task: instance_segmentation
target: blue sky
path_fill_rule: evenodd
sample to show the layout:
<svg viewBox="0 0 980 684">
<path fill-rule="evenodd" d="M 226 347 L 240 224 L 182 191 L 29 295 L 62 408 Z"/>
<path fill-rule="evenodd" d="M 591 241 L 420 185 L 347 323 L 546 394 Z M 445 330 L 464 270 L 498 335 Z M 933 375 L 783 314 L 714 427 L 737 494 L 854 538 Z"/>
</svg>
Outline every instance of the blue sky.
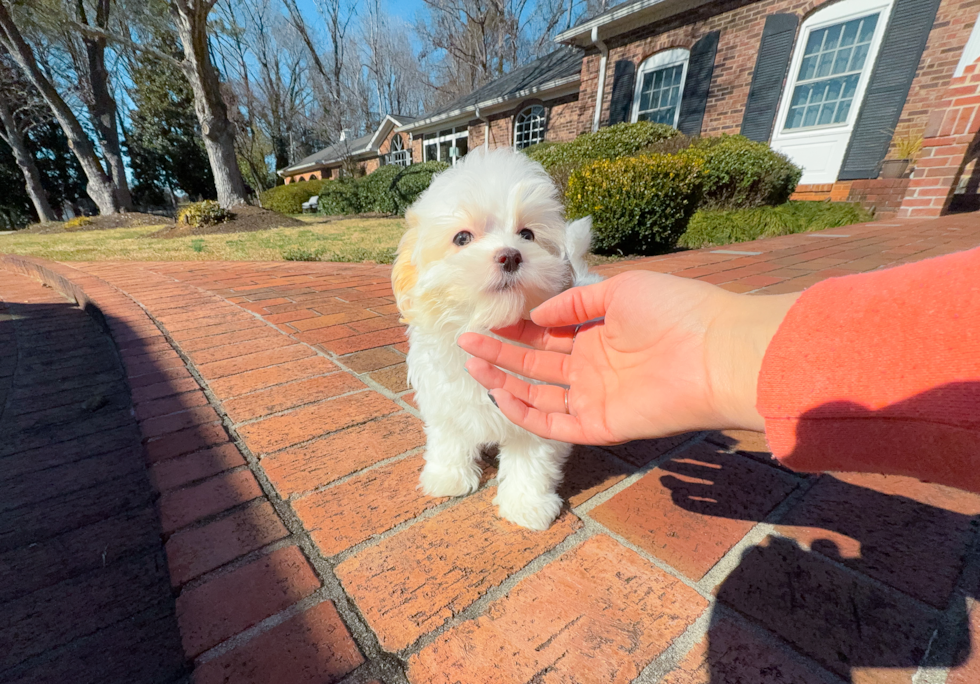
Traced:
<svg viewBox="0 0 980 684">
<path fill-rule="evenodd" d="M 383 0 L 383 4 L 387 9 L 390 14 L 404 18 L 407 21 L 411 21 L 417 12 L 423 5 L 422 0 Z M 298 0 L 298 4 L 306 16 L 310 21 L 314 21 L 318 16 L 315 7 L 318 0 Z"/>
</svg>

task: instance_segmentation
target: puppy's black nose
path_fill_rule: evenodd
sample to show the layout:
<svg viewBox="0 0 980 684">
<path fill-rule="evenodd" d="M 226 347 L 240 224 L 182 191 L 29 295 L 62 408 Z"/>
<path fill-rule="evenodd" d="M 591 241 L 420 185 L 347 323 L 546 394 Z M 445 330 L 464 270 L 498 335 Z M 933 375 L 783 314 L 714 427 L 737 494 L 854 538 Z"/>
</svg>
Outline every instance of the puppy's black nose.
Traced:
<svg viewBox="0 0 980 684">
<path fill-rule="evenodd" d="M 518 270 L 522 261 L 522 256 L 519 250 L 512 248 L 506 248 L 497 252 L 495 259 L 505 273 L 513 273 Z"/>
</svg>

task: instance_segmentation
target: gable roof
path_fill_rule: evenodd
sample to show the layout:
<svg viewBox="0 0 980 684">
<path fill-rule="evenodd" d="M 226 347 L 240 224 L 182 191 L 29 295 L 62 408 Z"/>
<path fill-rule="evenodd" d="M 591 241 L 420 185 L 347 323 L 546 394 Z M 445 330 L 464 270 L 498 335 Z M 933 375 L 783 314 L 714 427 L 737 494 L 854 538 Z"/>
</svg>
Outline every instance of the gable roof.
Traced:
<svg viewBox="0 0 980 684">
<path fill-rule="evenodd" d="M 491 82 L 451 103 L 426 114 L 413 122 L 403 126 L 399 130 L 409 131 L 475 111 L 477 107 L 487 107 L 506 102 L 519 100 L 531 95 L 576 82 L 580 77 L 582 58 L 582 50 L 564 46 Z"/>
<path fill-rule="evenodd" d="M 575 26 L 555 36 L 555 42 L 569 44 L 585 47 L 593 44 L 592 33 L 594 29 L 600 39 L 611 37 L 696 8 L 713 0 L 627 0 L 590 19 L 585 19 Z"/>
<path fill-rule="evenodd" d="M 375 132 L 351 140 L 340 141 L 304 158 L 292 165 L 282 169 L 277 172 L 280 176 L 286 176 L 314 169 L 318 167 L 341 161 L 348 156 L 355 156 L 370 151 L 370 144 Z"/>
</svg>

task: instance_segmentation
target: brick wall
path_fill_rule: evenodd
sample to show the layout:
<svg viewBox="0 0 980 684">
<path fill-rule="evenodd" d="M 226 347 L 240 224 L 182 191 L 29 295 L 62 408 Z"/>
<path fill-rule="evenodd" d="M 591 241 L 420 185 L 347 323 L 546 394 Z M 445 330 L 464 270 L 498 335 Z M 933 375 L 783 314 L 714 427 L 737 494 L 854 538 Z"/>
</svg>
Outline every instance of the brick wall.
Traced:
<svg viewBox="0 0 980 684">
<path fill-rule="evenodd" d="M 876 218 L 890 218 L 898 214 L 910 182 L 909 178 L 895 179 L 877 179 L 854 180 L 850 185 L 847 201 L 858 203 L 866 209 L 874 211 Z"/>
<path fill-rule="evenodd" d="M 813 12 L 830 3 L 825 0 L 730 0 L 704 6 L 667 21 L 641 28 L 606 41 L 609 51 L 601 121 L 603 125 L 608 121 L 614 66 L 617 60 L 628 59 L 638 66 L 647 57 L 663 50 L 679 47 L 689 49 L 703 34 L 716 30 L 721 31 L 704 121 L 702 134 L 738 133 L 740 126 L 766 16 L 777 12 L 797 14 L 802 21 Z M 943 0 L 897 128 L 898 136 L 925 130 L 936 94 L 946 88 L 980 9 L 980 0 Z M 584 57 L 581 78 L 580 103 L 590 128 L 595 104 L 600 56 L 594 48 Z"/>
<path fill-rule="evenodd" d="M 966 67 L 963 75 L 952 80 L 942 96 L 940 106 L 933 110 L 928 126 L 922 152 L 912 176 L 908 194 L 901 206 L 899 217 L 937 217 L 949 209 L 955 198 L 962 209 L 976 208 L 978 193 L 978 179 L 977 159 L 980 154 L 980 59 Z"/>
<path fill-rule="evenodd" d="M 579 102 L 579 97 L 577 93 L 545 101 L 534 99 L 522 101 L 512 109 L 485 117 L 490 121 L 490 148 L 513 145 L 514 129 L 514 118 L 521 111 L 532 104 L 542 104 L 548 110 L 545 137 L 546 141 L 568 141 L 587 131 L 588 127 L 583 127 L 582 109 Z M 484 144 L 486 123 L 481 120 L 474 119 L 469 122 L 469 151 L 476 149 Z"/>
</svg>

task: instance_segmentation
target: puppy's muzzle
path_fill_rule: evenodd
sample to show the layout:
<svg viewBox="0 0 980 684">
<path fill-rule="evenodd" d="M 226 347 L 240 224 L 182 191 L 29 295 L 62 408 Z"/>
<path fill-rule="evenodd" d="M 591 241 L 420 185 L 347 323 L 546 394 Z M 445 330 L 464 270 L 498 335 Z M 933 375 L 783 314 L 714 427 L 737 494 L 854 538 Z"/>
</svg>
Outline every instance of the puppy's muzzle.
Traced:
<svg viewBox="0 0 980 684">
<path fill-rule="evenodd" d="M 499 264 L 501 269 L 506 273 L 514 273 L 519 269 L 523 259 L 520 251 L 513 248 L 506 248 L 497 252 L 495 256 L 495 261 Z"/>
</svg>

